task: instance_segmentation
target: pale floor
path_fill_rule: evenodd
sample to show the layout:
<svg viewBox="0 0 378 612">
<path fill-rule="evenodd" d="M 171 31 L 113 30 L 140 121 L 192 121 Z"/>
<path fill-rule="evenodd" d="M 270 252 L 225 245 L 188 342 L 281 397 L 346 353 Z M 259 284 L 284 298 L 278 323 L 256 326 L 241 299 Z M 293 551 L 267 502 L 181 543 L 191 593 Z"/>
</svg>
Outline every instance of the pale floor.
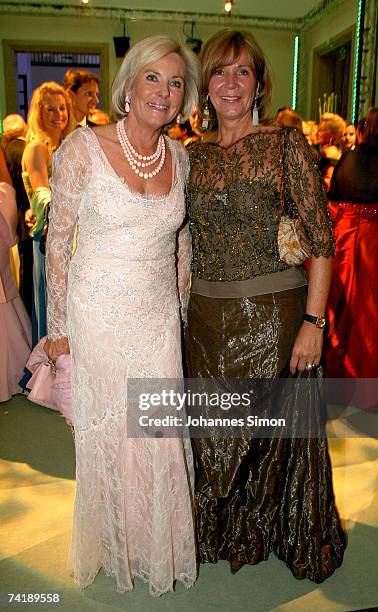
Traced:
<svg viewBox="0 0 378 612">
<path fill-rule="evenodd" d="M 295 580 L 286 566 L 272 555 L 268 561 L 253 567 L 245 567 L 233 577 L 226 562 L 201 567 L 199 578 L 194 588 L 187 591 L 180 585 L 176 591 L 156 600 L 149 596 L 146 584 L 136 581 L 134 593 L 116 594 L 114 580 L 100 573 L 92 586 L 82 592 L 75 586 L 65 567 L 70 535 L 75 484 L 74 479 L 74 451 L 70 431 L 58 414 L 33 404 L 23 397 L 19 396 L 0 406 L 0 594 L 0 610 L 17 608 L 5 604 L 7 592 L 51 593 L 59 592 L 63 602 L 54 606 L 22 604 L 21 609 L 71 611 L 77 610 L 102 612 L 120 609 L 130 612 L 205 612 L 209 611 L 256 612 L 274 611 L 289 612 L 348 611 L 371 608 L 378 605 L 378 495 L 377 488 L 378 466 L 378 440 L 369 437 L 329 438 L 333 467 L 335 494 L 340 514 L 348 533 L 348 546 L 343 566 L 330 578 L 321 585 Z M 353 427 L 340 417 L 329 424 L 330 432 L 351 436 Z"/>
</svg>

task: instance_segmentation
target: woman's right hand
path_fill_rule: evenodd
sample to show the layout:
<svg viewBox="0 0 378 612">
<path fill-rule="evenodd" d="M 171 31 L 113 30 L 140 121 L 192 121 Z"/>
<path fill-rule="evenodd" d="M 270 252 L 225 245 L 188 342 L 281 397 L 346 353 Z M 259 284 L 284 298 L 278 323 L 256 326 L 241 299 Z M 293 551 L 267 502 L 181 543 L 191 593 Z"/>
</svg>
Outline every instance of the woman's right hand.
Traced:
<svg viewBox="0 0 378 612">
<path fill-rule="evenodd" d="M 44 350 L 48 356 L 50 360 L 55 362 L 57 358 L 61 355 L 70 353 L 69 343 L 67 336 L 54 341 L 48 338 L 47 339 L 44 346 Z"/>
<path fill-rule="evenodd" d="M 28 228 L 28 229 L 32 229 L 35 224 L 36 219 L 35 215 L 32 214 L 32 211 L 30 207 L 25 213 L 25 223 Z"/>
</svg>

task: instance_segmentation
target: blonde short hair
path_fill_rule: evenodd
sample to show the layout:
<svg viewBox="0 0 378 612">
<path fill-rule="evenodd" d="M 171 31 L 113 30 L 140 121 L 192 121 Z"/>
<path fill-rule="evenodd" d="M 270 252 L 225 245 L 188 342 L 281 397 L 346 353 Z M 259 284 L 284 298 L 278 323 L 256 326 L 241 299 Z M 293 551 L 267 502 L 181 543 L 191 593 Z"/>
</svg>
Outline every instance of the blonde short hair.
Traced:
<svg viewBox="0 0 378 612">
<path fill-rule="evenodd" d="M 184 120 L 189 117 L 197 103 L 198 99 L 199 67 L 198 60 L 192 51 L 171 38 L 164 36 L 153 36 L 142 40 L 137 43 L 128 51 L 114 80 L 112 88 L 112 101 L 114 118 L 118 119 L 123 118 L 127 114 L 125 110 L 125 95 L 126 89 L 131 91 L 136 77 L 139 72 L 148 65 L 157 61 L 171 53 L 175 53 L 179 55 L 183 61 L 185 68 L 185 85 L 184 98 L 181 111 Z"/>
<path fill-rule="evenodd" d="M 24 136 L 26 131 L 26 124 L 22 116 L 18 114 L 10 114 L 5 116 L 3 120 L 3 136 L 6 142 L 10 142 L 13 140 Z"/>
<path fill-rule="evenodd" d="M 200 60 L 202 71 L 202 78 L 200 88 L 200 98 L 201 108 L 203 109 L 207 98 L 210 79 L 217 69 L 235 62 L 244 48 L 247 51 L 255 78 L 260 87 L 260 90 L 257 102 L 260 120 L 267 120 L 270 109 L 272 87 L 271 74 L 270 68 L 262 50 L 253 36 L 250 32 L 228 29 L 224 29 L 212 36 L 205 44 L 200 55 Z M 218 124 L 215 109 L 209 103 L 210 118 L 210 122 L 209 126 L 210 130 L 216 129 Z"/>
<path fill-rule="evenodd" d="M 42 84 L 34 90 L 32 97 L 28 115 L 26 139 L 28 143 L 33 141 L 44 143 L 48 147 L 50 155 L 53 151 L 54 147 L 49 136 L 45 130 L 42 121 L 42 109 L 46 96 L 51 95 L 61 95 L 64 99 L 66 103 L 68 115 L 68 122 L 66 127 L 63 131 L 61 141 L 75 126 L 75 122 L 73 116 L 71 102 L 68 92 L 61 86 L 54 81 L 50 81 Z"/>
<path fill-rule="evenodd" d="M 330 144 L 337 145 L 341 140 L 344 134 L 346 123 L 340 115 L 333 113 L 328 112 L 321 115 L 320 122 L 325 124 L 326 130 L 330 137 Z"/>
</svg>

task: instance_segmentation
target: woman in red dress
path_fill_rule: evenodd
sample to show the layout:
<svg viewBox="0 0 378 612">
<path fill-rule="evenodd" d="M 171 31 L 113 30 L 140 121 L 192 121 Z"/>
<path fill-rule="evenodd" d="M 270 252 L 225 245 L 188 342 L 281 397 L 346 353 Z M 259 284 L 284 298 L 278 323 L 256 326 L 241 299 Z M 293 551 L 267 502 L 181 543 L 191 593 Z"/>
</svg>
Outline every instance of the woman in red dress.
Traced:
<svg viewBox="0 0 378 612">
<path fill-rule="evenodd" d="M 335 212 L 334 227 L 336 250 L 333 265 L 333 280 L 329 296 L 328 311 L 330 326 L 330 334 L 326 352 L 328 377 L 378 378 L 378 286 L 377 282 L 378 260 L 378 107 L 374 107 L 367 115 L 362 142 L 353 150 L 344 152 L 333 174 L 329 195 Z M 369 402 L 367 396 L 361 407 L 370 407 L 378 400 L 373 398 Z"/>
</svg>

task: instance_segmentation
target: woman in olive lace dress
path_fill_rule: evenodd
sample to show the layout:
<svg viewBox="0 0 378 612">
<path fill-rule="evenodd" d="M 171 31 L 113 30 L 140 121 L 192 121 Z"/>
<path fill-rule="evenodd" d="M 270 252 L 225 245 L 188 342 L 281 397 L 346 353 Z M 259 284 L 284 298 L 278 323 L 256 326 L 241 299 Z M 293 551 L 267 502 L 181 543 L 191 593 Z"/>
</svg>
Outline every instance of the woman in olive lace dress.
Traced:
<svg viewBox="0 0 378 612">
<path fill-rule="evenodd" d="M 204 47 L 201 64 L 203 69 L 201 94 L 205 117 L 209 116 L 211 135 L 190 148 L 191 169 L 188 186 L 188 208 L 192 237 L 192 291 L 189 303 L 186 342 L 188 376 L 194 378 L 211 378 L 227 384 L 227 379 L 264 379 L 291 378 L 301 371 L 316 384 L 315 371 L 321 359 L 325 308 L 331 275 L 331 261 L 334 245 L 322 182 L 304 136 L 296 130 L 261 123 L 267 112 L 271 88 L 270 78 L 263 54 L 251 34 L 225 30 L 212 37 Z M 215 562 L 219 559 L 229 560 L 232 570 L 267 559 L 271 551 L 285 561 L 295 576 L 321 582 L 342 563 L 345 541 L 334 501 L 331 468 L 325 437 L 284 437 L 278 433 L 270 439 L 252 439 L 248 437 L 194 439 L 198 549 L 201 562 Z M 308 282 L 301 268 L 291 267 L 280 260 L 277 244 L 281 197 L 287 214 L 302 220 L 312 251 L 310 276 Z M 321 413 L 319 394 L 309 394 L 309 411 L 314 414 Z M 257 110 L 260 114 L 260 125 L 255 125 Z M 297 409 L 295 396 L 291 408 Z"/>
</svg>

